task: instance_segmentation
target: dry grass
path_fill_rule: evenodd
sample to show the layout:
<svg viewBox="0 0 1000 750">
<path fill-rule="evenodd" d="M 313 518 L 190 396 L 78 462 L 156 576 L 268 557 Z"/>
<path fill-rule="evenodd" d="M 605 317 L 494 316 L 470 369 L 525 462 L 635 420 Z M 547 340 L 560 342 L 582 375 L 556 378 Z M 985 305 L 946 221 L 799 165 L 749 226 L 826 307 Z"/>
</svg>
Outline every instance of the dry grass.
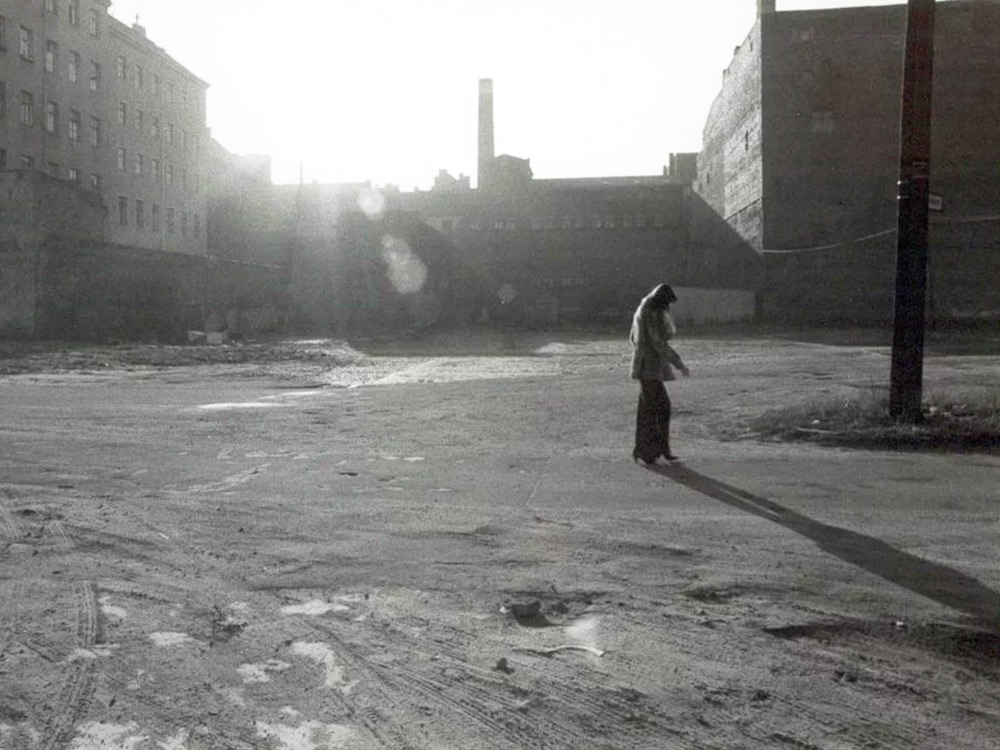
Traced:
<svg viewBox="0 0 1000 750">
<path fill-rule="evenodd" d="M 889 399 L 887 389 L 880 386 L 852 398 L 831 398 L 768 411 L 752 420 L 750 426 L 754 434 L 763 439 L 805 441 L 850 447 L 887 449 L 920 448 L 977 451 L 992 451 L 1000 449 L 1000 389 L 970 389 L 960 392 L 932 392 L 924 395 L 922 420 L 917 425 L 898 421 L 888 414 Z"/>
</svg>

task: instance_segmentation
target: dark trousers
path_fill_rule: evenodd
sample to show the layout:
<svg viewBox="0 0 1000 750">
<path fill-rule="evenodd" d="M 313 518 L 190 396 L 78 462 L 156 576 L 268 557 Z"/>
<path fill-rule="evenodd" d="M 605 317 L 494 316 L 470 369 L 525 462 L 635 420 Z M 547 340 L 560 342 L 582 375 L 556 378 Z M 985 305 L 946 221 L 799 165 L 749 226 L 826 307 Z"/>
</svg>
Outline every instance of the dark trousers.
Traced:
<svg viewBox="0 0 1000 750">
<path fill-rule="evenodd" d="M 634 456 L 650 462 L 660 455 L 669 456 L 671 452 L 669 445 L 669 427 L 671 412 L 671 404 L 664 383 L 658 380 L 640 380 L 641 391 L 638 402 Z"/>
</svg>

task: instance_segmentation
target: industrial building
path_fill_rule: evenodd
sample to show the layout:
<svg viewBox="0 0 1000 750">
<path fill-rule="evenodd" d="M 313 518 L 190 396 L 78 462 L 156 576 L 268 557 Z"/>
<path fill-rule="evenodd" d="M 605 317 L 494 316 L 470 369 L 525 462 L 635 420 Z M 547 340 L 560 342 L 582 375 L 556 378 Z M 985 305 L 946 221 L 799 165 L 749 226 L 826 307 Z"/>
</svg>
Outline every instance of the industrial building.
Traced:
<svg viewBox="0 0 1000 750">
<path fill-rule="evenodd" d="M 200 255 L 207 254 L 205 223 L 206 211 L 203 165 L 208 132 L 205 117 L 206 84 L 153 43 L 138 22 L 129 27 L 108 14 L 110 0 L 43 0 L 0 5 L 0 170 L 22 169 L 39 171 L 98 196 L 106 211 L 102 240 L 118 245 Z"/>
<path fill-rule="evenodd" d="M 906 19 L 906 5 L 775 12 L 775 0 L 760 0 L 756 22 L 723 73 L 721 90 L 707 116 L 694 190 L 728 229 L 728 243 L 750 247 L 763 261 L 759 291 L 762 315 L 769 319 L 884 323 L 891 319 L 894 263 L 902 72 Z M 1000 78 L 1000 4 L 993 0 L 952 0 L 936 4 L 930 189 L 934 195 L 930 228 L 929 299 L 931 321 L 972 320 L 1000 316 L 1000 135 L 996 83 Z"/>
</svg>

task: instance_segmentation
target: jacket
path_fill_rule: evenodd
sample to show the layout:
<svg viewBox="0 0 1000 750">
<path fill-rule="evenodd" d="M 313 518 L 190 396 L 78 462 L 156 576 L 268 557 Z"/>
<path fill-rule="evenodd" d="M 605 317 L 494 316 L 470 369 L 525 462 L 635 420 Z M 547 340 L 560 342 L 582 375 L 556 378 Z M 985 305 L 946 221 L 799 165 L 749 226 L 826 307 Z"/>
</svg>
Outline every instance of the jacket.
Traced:
<svg viewBox="0 0 1000 750">
<path fill-rule="evenodd" d="M 673 368 L 682 369 L 684 365 L 680 357 L 668 342 L 676 330 L 667 310 L 650 305 L 648 296 L 641 302 L 634 315 L 630 336 L 633 352 L 630 373 L 631 378 L 635 380 L 649 380 L 670 381 L 676 379 Z"/>
</svg>

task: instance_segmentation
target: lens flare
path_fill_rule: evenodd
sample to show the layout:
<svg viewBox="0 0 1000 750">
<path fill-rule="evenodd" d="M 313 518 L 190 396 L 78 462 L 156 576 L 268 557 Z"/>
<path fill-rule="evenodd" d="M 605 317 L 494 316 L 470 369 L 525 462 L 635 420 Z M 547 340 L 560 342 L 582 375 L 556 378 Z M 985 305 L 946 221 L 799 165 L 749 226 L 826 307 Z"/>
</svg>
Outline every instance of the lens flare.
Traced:
<svg viewBox="0 0 1000 750">
<path fill-rule="evenodd" d="M 382 239 L 382 255 L 388 266 L 388 276 L 395 289 L 402 294 L 415 294 L 422 289 L 426 281 L 428 271 L 426 266 L 420 258 L 413 253 L 409 245 L 402 239 L 386 234 Z"/>
<path fill-rule="evenodd" d="M 368 188 L 361 191 L 358 197 L 358 206 L 368 217 L 372 218 L 380 216 L 384 212 L 385 206 L 385 197 L 377 190 Z"/>
</svg>

